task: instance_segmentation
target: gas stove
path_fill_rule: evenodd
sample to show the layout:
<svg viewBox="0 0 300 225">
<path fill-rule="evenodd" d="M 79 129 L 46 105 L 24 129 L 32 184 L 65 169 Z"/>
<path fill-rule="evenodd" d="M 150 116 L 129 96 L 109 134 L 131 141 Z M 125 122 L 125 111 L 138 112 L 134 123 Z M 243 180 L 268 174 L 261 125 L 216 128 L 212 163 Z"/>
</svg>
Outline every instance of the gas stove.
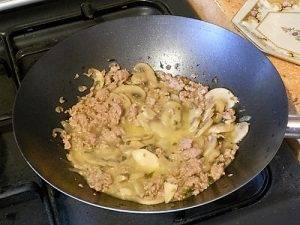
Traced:
<svg viewBox="0 0 300 225">
<path fill-rule="evenodd" d="M 91 206 L 69 197 L 57 191 L 39 178 L 26 163 L 17 148 L 12 129 L 11 116 L 14 98 L 20 83 L 30 68 L 39 58 L 60 41 L 78 31 L 106 21 L 129 16 L 156 15 L 167 14 L 198 18 L 187 2 L 182 0 L 154 1 L 129 1 L 119 0 L 111 1 L 107 0 L 97 1 L 62 1 L 53 1 L 39 2 L 22 6 L 12 6 L 4 11 L 0 11 L 0 225 L 60 225 L 129 224 L 134 225 L 147 224 L 172 224 L 176 225 L 193 224 L 285 224 L 299 224 L 300 218 L 300 171 L 299 165 L 292 155 L 288 145 L 284 143 L 275 157 L 270 164 L 250 182 L 235 192 L 223 198 L 209 204 L 192 209 L 175 213 L 146 215 L 147 214 L 133 214 L 114 212 Z"/>
</svg>

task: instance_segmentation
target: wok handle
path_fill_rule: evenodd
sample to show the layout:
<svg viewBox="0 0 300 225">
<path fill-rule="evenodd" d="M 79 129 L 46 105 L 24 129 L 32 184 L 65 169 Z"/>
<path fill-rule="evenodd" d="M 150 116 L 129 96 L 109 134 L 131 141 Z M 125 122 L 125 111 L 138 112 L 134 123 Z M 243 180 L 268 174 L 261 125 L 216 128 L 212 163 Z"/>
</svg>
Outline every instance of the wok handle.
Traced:
<svg viewBox="0 0 300 225">
<path fill-rule="evenodd" d="M 300 115 L 289 115 L 288 118 L 288 122 L 285 134 L 285 138 L 287 138 L 300 139 Z"/>
</svg>

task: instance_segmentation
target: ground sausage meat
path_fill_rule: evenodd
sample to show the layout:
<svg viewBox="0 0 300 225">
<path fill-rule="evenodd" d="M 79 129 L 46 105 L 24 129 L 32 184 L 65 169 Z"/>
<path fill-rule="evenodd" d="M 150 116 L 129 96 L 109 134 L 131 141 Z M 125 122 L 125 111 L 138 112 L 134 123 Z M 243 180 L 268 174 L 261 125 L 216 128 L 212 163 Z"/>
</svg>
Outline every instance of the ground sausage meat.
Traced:
<svg viewBox="0 0 300 225">
<path fill-rule="evenodd" d="M 91 188 L 93 188 L 97 191 L 105 191 L 113 182 L 112 178 L 111 177 L 108 173 L 106 173 L 99 168 L 97 167 L 89 167 L 81 171 L 81 175 L 82 175 L 87 178 L 87 182 Z"/>
<path fill-rule="evenodd" d="M 65 111 L 70 117 L 61 123 L 63 128 L 56 128 L 54 134 L 60 133 L 64 147 L 67 151 L 67 159 L 72 162 L 75 169 L 85 178 L 88 185 L 97 191 L 106 193 L 125 200 L 135 201 L 144 204 L 156 204 L 164 202 L 177 201 L 200 193 L 225 174 L 224 170 L 232 161 L 238 148 L 238 142 L 234 135 L 243 126 L 237 126 L 235 112 L 231 105 L 230 91 L 220 89 L 215 92 L 208 91 L 208 87 L 181 76 L 175 76 L 159 71 L 154 71 L 148 64 L 138 63 L 131 72 L 112 62 L 107 71 L 91 68 L 85 75 L 94 80 L 93 84 L 78 101 L 75 105 Z M 61 97 L 60 106 L 65 103 Z M 86 187 L 80 183 L 80 187 Z"/>
<path fill-rule="evenodd" d="M 213 164 L 210 170 L 210 175 L 214 180 L 218 180 L 224 173 L 224 164 Z"/>
<path fill-rule="evenodd" d="M 193 140 L 192 139 L 184 138 L 186 139 L 182 139 L 180 143 L 180 149 L 183 150 L 188 149 L 192 147 L 192 144 Z"/>
</svg>

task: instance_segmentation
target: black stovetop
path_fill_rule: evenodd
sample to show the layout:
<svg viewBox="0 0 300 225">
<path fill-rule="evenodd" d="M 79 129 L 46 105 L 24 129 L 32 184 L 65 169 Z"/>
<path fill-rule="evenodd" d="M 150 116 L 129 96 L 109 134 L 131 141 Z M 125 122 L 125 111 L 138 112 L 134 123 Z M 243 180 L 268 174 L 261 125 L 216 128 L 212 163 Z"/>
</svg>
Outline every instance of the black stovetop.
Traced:
<svg viewBox="0 0 300 225">
<path fill-rule="evenodd" d="M 228 196 L 207 205 L 177 213 L 154 215 L 118 213 L 90 206 L 73 199 L 55 190 L 36 176 L 21 156 L 14 140 L 11 122 L 11 114 L 13 102 L 17 89 L 29 68 L 46 52 L 57 43 L 71 34 L 83 29 L 105 21 L 128 16 L 162 14 L 170 14 L 198 18 L 186 1 L 178 0 L 158 1 L 126 1 L 122 0 L 82 1 L 60 1 L 50 1 L 33 4 L 0 12 L 0 225 L 58 225 L 131 224 L 217 224 L 299 224 L 300 216 L 298 212 L 300 208 L 300 175 L 299 164 L 292 156 L 289 148 L 284 142 L 278 153 L 267 168 L 245 186 Z"/>
</svg>

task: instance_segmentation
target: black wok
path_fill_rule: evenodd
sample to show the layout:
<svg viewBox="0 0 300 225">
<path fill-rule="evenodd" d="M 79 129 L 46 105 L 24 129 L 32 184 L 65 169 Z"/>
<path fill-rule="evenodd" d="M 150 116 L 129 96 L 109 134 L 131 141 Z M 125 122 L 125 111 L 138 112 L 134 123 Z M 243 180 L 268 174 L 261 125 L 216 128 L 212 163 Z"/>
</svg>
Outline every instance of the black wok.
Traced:
<svg viewBox="0 0 300 225">
<path fill-rule="evenodd" d="M 239 36 L 221 28 L 207 23 L 192 19 L 170 16 L 149 16 L 127 18 L 104 23 L 81 32 L 58 44 L 33 66 L 24 79 L 18 93 L 15 103 L 13 115 L 13 123 L 16 140 L 24 157 L 31 167 L 37 173 L 47 182 L 65 194 L 92 205 L 120 211 L 135 212 L 166 212 L 185 209 L 202 205 L 220 198 L 232 192 L 248 182 L 264 168 L 274 156 L 284 137 L 288 116 L 288 106 L 286 92 L 283 84 L 277 71 L 267 58 L 253 45 Z M 205 83 L 215 87 L 226 87 L 233 91 L 238 97 L 241 103 L 240 108 L 245 109 L 239 116 L 248 115 L 252 116 L 249 134 L 241 143 L 236 159 L 227 169 L 228 173 L 234 173 L 232 177 L 225 176 L 199 195 L 180 202 L 147 206 L 114 198 L 104 194 L 93 195 L 94 191 L 88 187 L 81 176 L 69 169 L 72 167 L 65 157 L 66 153 L 59 141 L 51 137 L 52 129 L 59 126 L 60 121 L 65 118 L 54 111 L 60 96 L 64 96 L 68 100 L 66 105 L 70 106 L 76 102 L 78 93 L 77 88 L 84 81 L 87 85 L 89 81 L 73 79 L 75 74 L 84 72 L 88 67 L 107 67 L 109 59 L 116 59 L 123 67 L 130 68 L 137 62 L 143 61 L 149 63 L 156 69 L 165 69 L 166 64 L 172 66 L 168 72 L 185 75 L 198 74 L 197 81 Z M 79 183 L 85 184 L 83 189 L 78 187 Z M 175 63 L 179 63 L 179 67 L 174 68 Z M 212 82 L 216 77 L 218 82 Z"/>
</svg>

